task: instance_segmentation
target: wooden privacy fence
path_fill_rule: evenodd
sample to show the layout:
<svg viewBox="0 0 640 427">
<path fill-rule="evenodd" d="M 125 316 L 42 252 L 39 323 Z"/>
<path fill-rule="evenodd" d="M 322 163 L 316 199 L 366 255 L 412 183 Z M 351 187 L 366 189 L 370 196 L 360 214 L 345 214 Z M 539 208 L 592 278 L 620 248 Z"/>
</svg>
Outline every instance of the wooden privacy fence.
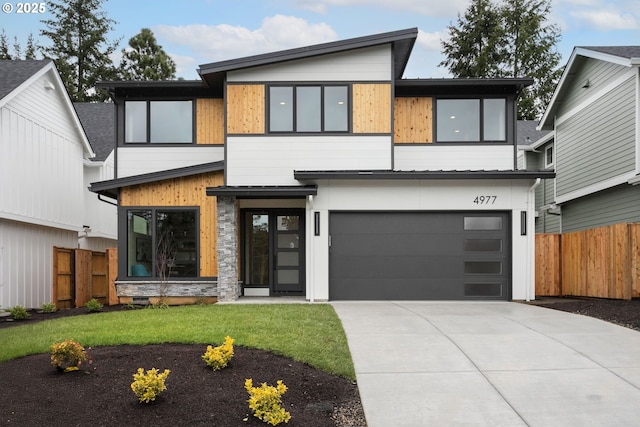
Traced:
<svg viewBox="0 0 640 427">
<path fill-rule="evenodd" d="M 536 296 L 577 296 L 620 299 L 628 299 L 640 297 L 640 223 L 624 223 L 576 232 L 561 234 L 536 234 Z"/>
<path fill-rule="evenodd" d="M 93 297 L 105 305 L 118 304 L 118 299 L 115 293 L 115 280 L 117 272 L 117 249 L 108 249 L 104 252 L 79 249 L 53 247 L 53 301 L 59 309 L 66 308 L 82 307 Z"/>
</svg>

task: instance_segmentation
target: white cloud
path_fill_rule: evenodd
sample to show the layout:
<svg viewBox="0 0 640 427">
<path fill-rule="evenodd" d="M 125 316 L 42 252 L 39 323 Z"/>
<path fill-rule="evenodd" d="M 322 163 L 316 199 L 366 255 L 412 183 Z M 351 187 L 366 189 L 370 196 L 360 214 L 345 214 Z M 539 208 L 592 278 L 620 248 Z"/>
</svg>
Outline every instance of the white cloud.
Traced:
<svg viewBox="0 0 640 427">
<path fill-rule="evenodd" d="M 243 27 L 224 24 L 216 25 L 208 25 L 196 24 L 181 26 L 158 25 L 152 29 L 161 42 L 190 48 L 200 64 L 270 52 L 336 40 L 338 34 L 326 23 L 312 24 L 303 19 L 290 16 L 277 15 L 263 19 L 261 28 L 253 30 Z"/>
<path fill-rule="evenodd" d="M 639 29 L 638 21 L 634 16 L 628 13 L 622 13 L 616 10 L 608 9 L 606 10 L 589 10 L 570 12 L 570 16 L 580 22 L 582 26 L 592 27 L 598 31 L 625 30 Z"/>
<path fill-rule="evenodd" d="M 441 40 L 448 40 L 448 33 L 435 32 L 429 33 L 419 29 L 417 41 L 417 45 L 429 51 L 433 51 L 440 52 L 442 48 Z"/>
</svg>

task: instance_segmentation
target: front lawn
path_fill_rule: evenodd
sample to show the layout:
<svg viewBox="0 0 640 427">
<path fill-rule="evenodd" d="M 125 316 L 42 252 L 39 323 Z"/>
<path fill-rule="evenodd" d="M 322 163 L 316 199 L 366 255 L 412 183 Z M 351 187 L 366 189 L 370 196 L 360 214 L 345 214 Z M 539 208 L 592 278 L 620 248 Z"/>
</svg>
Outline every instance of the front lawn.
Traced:
<svg viewBox="0 0 640 427">
<path fill-rule="evenodd" d="M 0 329 L 0 362 L 32 354 L 47 353 L 52 343 L 69 338 L 76 340 L 86 347 L 111 346 L 125 344 L 139 345 L 163 343 L 208 344 L 221 344 L 227 334 L 235 339 L 235 345 L 267 350 L 292 358 L 328 372 L 354 380 L 355 374 L 345 334 L 332 306 L 327 304 L 214 305 L 173 306 L 167 309 L 138 309 L 69 317 Z"/>
</svg>

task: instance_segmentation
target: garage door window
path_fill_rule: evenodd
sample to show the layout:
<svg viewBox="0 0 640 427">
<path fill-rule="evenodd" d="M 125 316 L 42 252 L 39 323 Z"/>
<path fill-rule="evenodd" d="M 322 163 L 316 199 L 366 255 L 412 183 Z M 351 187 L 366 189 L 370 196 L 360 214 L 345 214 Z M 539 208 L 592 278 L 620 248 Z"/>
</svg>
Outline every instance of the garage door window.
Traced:
<svg viewBox="0 0 640 427">
<path fill-rule="evenodd" d="M 469 252 L 498 252 L 502 250 L 502 239 L 464 239 L 464 251 Z"/>
<path fill-rule="evenodd" d="M 464 264 L 465 274 L 479 275 L 486 274 L 502 274 L 502 263 L 498 261 L 466 261 Z"/>
<path fill-rule="evenodd" d="M 488 216 L 484 217 L 464 217 L 464 231 L 485 230 L 502 230 L 502 217 L 493 217 Z"/>
</svg>

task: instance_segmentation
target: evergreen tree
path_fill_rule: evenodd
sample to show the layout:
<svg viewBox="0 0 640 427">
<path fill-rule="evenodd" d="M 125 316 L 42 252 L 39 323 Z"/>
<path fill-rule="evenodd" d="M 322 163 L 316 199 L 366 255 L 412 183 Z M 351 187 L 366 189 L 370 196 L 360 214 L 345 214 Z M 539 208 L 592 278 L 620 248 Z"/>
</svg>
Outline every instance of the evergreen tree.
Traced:
<svg viewBox="0 0 640 427">
<path fill-rule="evenodd" d="M 176 64 L 157 42 L 151 30 L 147 28 L 143 28 L 140 33 L 133 37 L 129 41 L 129 49 L 122 49 L 122 58 L 120 66 L 121 73 L 124 79 L 129 80 L 160 80 L 175 79 L 176 68 Z"/>
<path fill-rule="evenodd" d="M 503 49 L 501 45 L 503 38 L 503 30 L 499 9 L 488 0 L 473 0 L 462 17 L 458 13 L 457 26 L 451 25 L 448 28 L 450 36 L 450 41 L 442 41 L 443 51 L 447 58 L 438 65 L 446 66 L 453 75 L 460 78 L 495 77 L 501 74 L 500 65 L 502 61 Z"/>
<path fill-rule="evenodd" d="M 8 42 L 6 34 L 4 30 L 0 33 L 0 60 L 9 60 L 13 59 L 9 51 Z"/>
<path fill-rule="evenodd" d="M 34 34 L 30 33 L 27 40 L 27 43 L 24 56 L 24 59 L 36 59 L 37 57 L 37 47 L 34 41 L 33 35 Z"/>
<path fill-rule="evenodd" d="M 47 8 L 52 14 L 52 19 L 42 21 L 47 28 L 41 31 L 41 35 L 48 37 L 52 44 L 42 49 L 44 55 L 53 59 L 68 92 L 73 102 L 84 102 L 106 99 L 107 94 L 93 90 L 97 81 L 114 79 L 117 74 L 117 70 L 113 64 L 110 55 L 116 50 L 118 41 L 110 42 L 106 39 L 106 34 L 113 29 L 116 22 L 108 18 L 102 9 L 102 5 L 105 0 L 57 0 L 60 2 L 48 1 Z"/>
<path fill-rule="evenodd" d="M 497 6 L 489 0 L 473 0 L 464 16 L 458 16 L 457 26 L 449 25 L 450 41 L 442 41 L 443 51 L 447 58 L 439 65 L 447 67 L 454 77 L 480 78 L 503 77 L 530 77 L 534 79 L 534 84 L 523 91 L 518 103 L 518 118 L 531 120 L 540 118 L 552 95 L 562 71 L 558 66 L 561 57 L 556 48 L 560 38 L 560 31 L 558 27 L 547 23 L 547 17 L 550 12 L 550 0 L 502 0 Z"/>
</svg>

